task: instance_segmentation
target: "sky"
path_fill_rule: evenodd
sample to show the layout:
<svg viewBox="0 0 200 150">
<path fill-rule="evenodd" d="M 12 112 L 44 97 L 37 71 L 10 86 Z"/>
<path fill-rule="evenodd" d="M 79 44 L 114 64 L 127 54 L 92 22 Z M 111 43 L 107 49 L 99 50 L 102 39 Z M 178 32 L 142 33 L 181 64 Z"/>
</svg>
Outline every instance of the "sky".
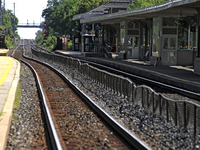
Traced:
<svg viewBox="0 0 200 150">
<path fill-rule="evenodd" d="M 34 23 L 32 22 L 39 23 L 45 20 L 41 16 L 42 14 L 42 10 L 46 8 L 47 4 L 47 0 L 5 0 L 5 4 L 5 8 L 13 11 L 14 14 L 14 2 L 15 4 L 15 14 L 16 16 L 19 20 L 19 24 L 22 23 L 27 23 L 27 19 L 29 23 Z M 41 30 L 38 28 L 18 28 L 18 33 L 22 39 L 35 39 L 36 35 L 34 34 L 39 30 Z"/>
</svg>

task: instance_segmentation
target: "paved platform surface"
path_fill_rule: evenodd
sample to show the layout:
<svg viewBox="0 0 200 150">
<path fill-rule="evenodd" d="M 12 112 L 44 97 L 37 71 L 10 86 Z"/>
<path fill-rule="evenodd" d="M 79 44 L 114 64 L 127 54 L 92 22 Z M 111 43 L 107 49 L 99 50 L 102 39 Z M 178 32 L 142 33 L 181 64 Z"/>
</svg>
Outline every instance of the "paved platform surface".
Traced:
<svg viewBox="0 0 200 150">
<path fill-rule="evenodd" d="M 0 49 L 0 56 L 6 56 L 6 55 L 9 50 L 10 49 Z"/>
<path fill-rule="evenodd" d="M 110 66 L 110 67 L 119 69 L 139 76 L 148 78 L 157 81 L 182 88 L 188 90 L 195 92 L 200 93 L 200 75 L 195 74 L 194 71 L 193 66 L 152 66 L 148 61 L 146 62 L 132 59 L 128 59 L 122 60 L 109 58 L 103 57 L 85 57 L 85 58 L 80 55 L 75 55 L 73 56 L 79 58 L 81 57 L 83 59 L 88 60 L 104 65 Z M 77 54 L 79 53 L 77 52 L 73 52 Z M 63 54 L 67 55 L 68 54 L 64 53 Z M 58 51 L 60 52 L 62 53 L 62 51 Z"/>
<path fill-rule="evenodd" d="M 12 117 L 13 105 L 14 105 L 15 95 L 19 79 L 20 75 L 20 63 L 14 59 L 10 57 L 0 56 L 0 150 L 4 150 L 7 142 L 7 137 L 10 129 L 10 125 Z"/>
</svg>

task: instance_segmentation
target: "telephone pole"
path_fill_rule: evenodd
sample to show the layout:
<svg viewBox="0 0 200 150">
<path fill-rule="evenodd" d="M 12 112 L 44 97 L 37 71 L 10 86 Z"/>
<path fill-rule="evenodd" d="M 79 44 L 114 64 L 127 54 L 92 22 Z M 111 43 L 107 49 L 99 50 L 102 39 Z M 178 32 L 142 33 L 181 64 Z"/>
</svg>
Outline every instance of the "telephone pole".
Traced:
<svg viewBox="0 0 200 150">
<path fill-rule="evenodd" d="M 5 0 L 4 0 L 3 4 L 3 8 L 2 17 L 2 25 L 5 25 L 3 23 L 3 19 L 4 17 L 3 16 L 5 12 Z"/>
<path fill-rule="evenodd" d="M 1 14 L 2 16 L 1 11 L 1 6 L 2 8 L 1 3 L 3 1 L 0 0 L 0 25 L 2 25 L 1 22 Z"/>
<path fill-rule="evenodd" d="M 13 28 L 13 32 L 14 38 L 13 36 L 14 40 L 14 44 L 15 42 L 15 2 L 14 4 L 14 21 Z M 2 0 L 0 0 L 0 1 L 1 1 Z"/>
</svg>

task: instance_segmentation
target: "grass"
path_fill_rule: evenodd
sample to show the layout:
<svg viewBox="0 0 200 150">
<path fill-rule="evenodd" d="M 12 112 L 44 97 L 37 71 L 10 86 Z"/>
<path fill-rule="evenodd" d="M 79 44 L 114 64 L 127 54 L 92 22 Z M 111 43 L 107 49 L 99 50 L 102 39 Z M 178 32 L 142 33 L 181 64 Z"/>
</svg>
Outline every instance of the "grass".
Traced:
<svg viewBox="0 0 200 150">
<path fill-rule="evenodd" d="M 22 84 L 20 80 L 18 83 L 18 84 L 15 97 L 14 106 L 13 119 L 16 123 L 17 121 L 17 120 L 15 116 L 15 109 L 18 109 L 20 106 L 21 97 L 22 89 Z M 20 73 L 20 75 L 23 75 L 23 72 L 21 68 Z"/>
<path fill-rule="evenodd" d="M 21 96 L 22 90 L 22 84 L 19 80 L 16 93 L 15 97 L 14 108 L 17 109 L 20 107 Z"/>
<path fill-rule="evenodd" d="M 0 114 L 0 118 L 2 116 L 3 112 L 1 110 Z"/>
</svg>

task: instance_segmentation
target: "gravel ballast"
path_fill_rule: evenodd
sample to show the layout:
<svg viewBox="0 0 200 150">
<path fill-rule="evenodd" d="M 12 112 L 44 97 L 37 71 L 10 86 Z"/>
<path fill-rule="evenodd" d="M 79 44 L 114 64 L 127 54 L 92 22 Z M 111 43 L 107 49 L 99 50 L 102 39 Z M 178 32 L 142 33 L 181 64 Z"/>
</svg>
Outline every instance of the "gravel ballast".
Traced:
<svg viewBox="0 0 200 150">
<path fill-rule="evenodd" d="M 44 129 L 44 125 L 42 121 L 41 111 L 40 104 L 38 97 L 37 90 L 34 77 L 31 71 L 27 66 L 22 63 L 21 62 L 21 67 L 23 74 L 20 75 L 20 81 L 22 85 L 22 91 L 21 96 L 20 107 L 16 109 L 16 107 L 13 111 L 12 123 L 11 124 L 10 131 L 7 142 L 7 148 L 5 149 L 47 149 L 46 145 Z"/>
<path fill-rule="evenodd" d="M 198 142 L 199 136 L 195 141 L 192 133 L 181 127 L 176 126 L 171 122 L 166 122 L 164 118 L 163 118 L 158 115 L 151 113 L 149 110 L 138 105 L 135 105 L 127 99 L 117 95 L 118 94 L 113 94 L 113 92 L 109 90 L 106 90 L 103 86 L 99 85 L 86 76 L 80 74 L 77 70 L 70 68 L 66 67 L 66 65 L 59 64 L 50 62 L 46 62 L 52 65 L 59 70 L 60 70 L 75 84 L 83 91 L 101 107 L 121 124 L 135 134 L 142 140 L 143 140 L 150 146 L 154 149 L 188 149 L 199 148 L 200 143 Z M 178 95 L 174 95 L 170 94 L 168 96 L 165 92 L 165 96 L 174 97 L 179 100 Z M 184 97 L 180 96 L 180 100 Z"/>
</svg>

